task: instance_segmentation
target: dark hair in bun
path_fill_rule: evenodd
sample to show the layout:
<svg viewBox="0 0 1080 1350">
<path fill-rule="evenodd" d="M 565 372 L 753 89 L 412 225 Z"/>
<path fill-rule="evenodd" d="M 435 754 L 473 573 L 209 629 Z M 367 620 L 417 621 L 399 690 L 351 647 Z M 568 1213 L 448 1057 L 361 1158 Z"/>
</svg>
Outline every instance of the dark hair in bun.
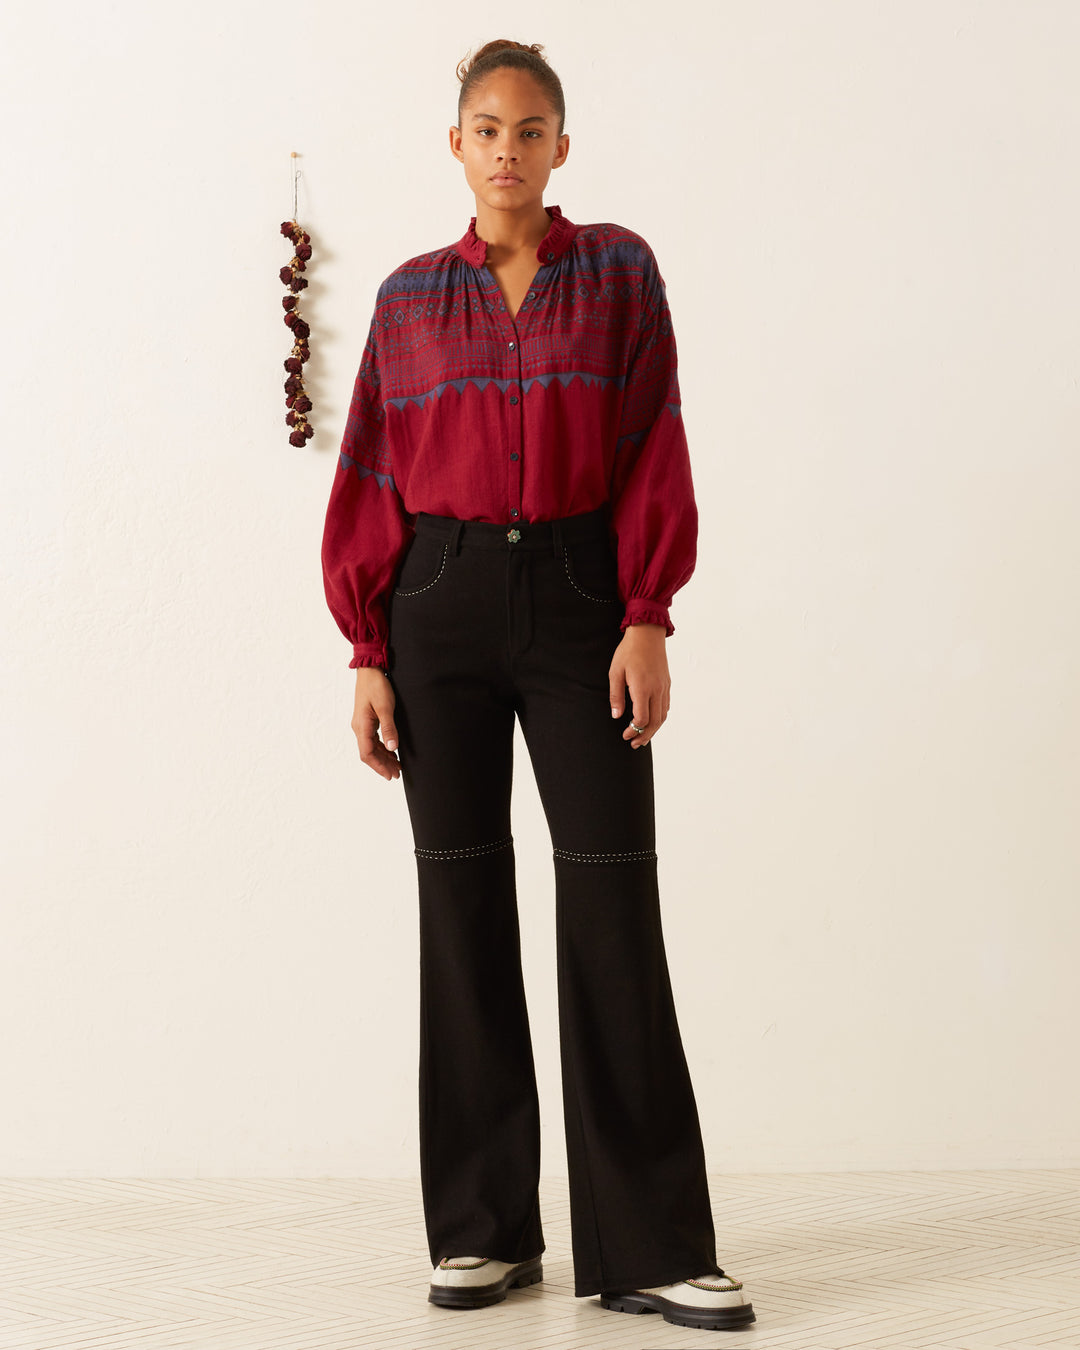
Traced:
<svg viewBox="0 0 1080 1350">
<path fill-rule="evenodd" d="M 565 120 L 565 104 L 561 82 L 553 69 L 542 55 L 543 45 L 538 43 L 527 45 L 505 39 L 496 39 L 485 44 L 474 55 L 459 62 L 457 73 L 462 85 L 458 98 L 458 126 L 461 127 L 463 107 L 472 100 L 474 92 L 493 71 L 506 67 L 525 70 L 534 77 L 546 94 L 558 118 L 558 135 L 563 135 Z"/>
</svg>

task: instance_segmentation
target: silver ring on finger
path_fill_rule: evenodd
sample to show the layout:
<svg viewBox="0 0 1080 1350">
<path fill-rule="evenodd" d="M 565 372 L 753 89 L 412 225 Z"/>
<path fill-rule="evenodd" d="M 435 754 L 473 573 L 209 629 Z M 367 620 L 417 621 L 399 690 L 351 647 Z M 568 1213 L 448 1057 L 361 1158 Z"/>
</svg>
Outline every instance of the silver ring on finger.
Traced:
<svg viewBox="0 0 1080 1350">
<path fill-rule="evenodd" d="M 630 725 L 631 729 L 636 733 L 642 733 L 645 728 L 637 726 L 631 719 Z"/>
</svg>

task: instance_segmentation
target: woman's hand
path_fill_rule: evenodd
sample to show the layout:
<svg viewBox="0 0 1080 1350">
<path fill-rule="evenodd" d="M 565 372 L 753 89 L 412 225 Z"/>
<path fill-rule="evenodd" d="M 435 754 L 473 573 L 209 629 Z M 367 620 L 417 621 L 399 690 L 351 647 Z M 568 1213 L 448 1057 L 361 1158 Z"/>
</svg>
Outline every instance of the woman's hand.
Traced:
<svg viewBox="0 0 1080 1350">
<path fill-rule="evenodd" d="M 634 749 L 647 744 L 667 718 L 670 704 L 670 681 L 666 653 L 666 629 L 663 625 L 642 623 L 628 625 L 614 654 L 609 670 L 610 702 L 613 717 L 619 717 L 624 713 L 626 687 L 629 687 L 632 707 L 632 722 L 644 730 L 640 733 L 635 733 L 629 724 L 624 730 L 622 738 L 630 740 Z"/>
<path fill-rule="evenodd" d="M 400 778 L 401 768 L 397 755 L 393 753 L 397 746 L 397 732 L 393 716 L 396 700 L 391 682 L 381 667 L 361 666 L 356 669 L 356 687 L 354 711 L 351 725 L 357 739 L 361 761 L 387 780 Z M 383 742 L 378 739 L 377 731 L 381 727 Z"/>
</svg>

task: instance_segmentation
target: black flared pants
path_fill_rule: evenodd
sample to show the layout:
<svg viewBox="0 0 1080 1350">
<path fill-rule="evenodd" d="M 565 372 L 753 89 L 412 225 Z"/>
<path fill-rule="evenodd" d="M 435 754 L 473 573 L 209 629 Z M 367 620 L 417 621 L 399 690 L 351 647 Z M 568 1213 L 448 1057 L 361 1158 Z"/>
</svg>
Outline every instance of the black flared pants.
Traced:
<svg viewBox="0 0 1080 1350">
<path fill-rule="evenodd" d="M 515 715 L 521 724 L 553 843 L 561 1068 L 576 1296 L 672 1282 L 717 1270 L 714 1231 L 697 1107 L 677 1021 L 661 925 L 655 845 L 652 746 L 633 749 L 621 736 L 630 716 L 611 717 L 607 670 L 622 633 L 615 557 L 607 508 L 554 521 L 507 526 L 420 513 L 389 601 L 388 674 L 395 691 L 400 763 L 415 844 L 420 925 L 420 1166 L 431 1265 L 448 1256 L 481 1255 L 516 1264 L 545 1250 L 538 1199 L 541 1125 L 521 961 L 510 807 Z"/>
</svg>

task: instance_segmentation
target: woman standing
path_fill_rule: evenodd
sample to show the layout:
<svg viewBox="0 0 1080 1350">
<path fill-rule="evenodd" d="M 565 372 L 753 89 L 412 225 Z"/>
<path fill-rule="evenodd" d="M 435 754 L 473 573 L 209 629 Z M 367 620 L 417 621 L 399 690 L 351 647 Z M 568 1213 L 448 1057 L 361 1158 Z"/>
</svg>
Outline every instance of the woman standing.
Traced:
<svg viewBox="0 0 1080 1350">
<path fill-rule="evenodd" d="M 460 240 L 405 261 L 381 283 L 354 390 L 326 518 L 322 557 L 328 606 L 352 646 L 357 678 L 353 722 L 362 761 L 387 780 L 401 776 L 414 837 L 420 909 L 420 1164 L 434 1303 L 455 1308 L 483 1307 L 542 1277 L 539 1108 L 521 966 L 510 804 L 515 717 L 520 721 L 552 838 L 555 876 L 559 1027 L 576 1295 L 624 1312 L 655 1310 L 677 1324 L 718 1329 L 755 1320 L 741 1284 L 718 1268 L 700 1125 L 674 1007 L 659 912 L 651 741 L 669 714 L 669 603 L 695 569 L 697 518 L 665 288 L 650 246 L 632 230 L 611 223 L 576 225 L 542 199 L 550 175 L 568 156 L 562 87 L 539 46 L 495 40 L 459 68 L 458 122 L 449 143 L 475 196 L 476 213 Z"/>
</svg>

